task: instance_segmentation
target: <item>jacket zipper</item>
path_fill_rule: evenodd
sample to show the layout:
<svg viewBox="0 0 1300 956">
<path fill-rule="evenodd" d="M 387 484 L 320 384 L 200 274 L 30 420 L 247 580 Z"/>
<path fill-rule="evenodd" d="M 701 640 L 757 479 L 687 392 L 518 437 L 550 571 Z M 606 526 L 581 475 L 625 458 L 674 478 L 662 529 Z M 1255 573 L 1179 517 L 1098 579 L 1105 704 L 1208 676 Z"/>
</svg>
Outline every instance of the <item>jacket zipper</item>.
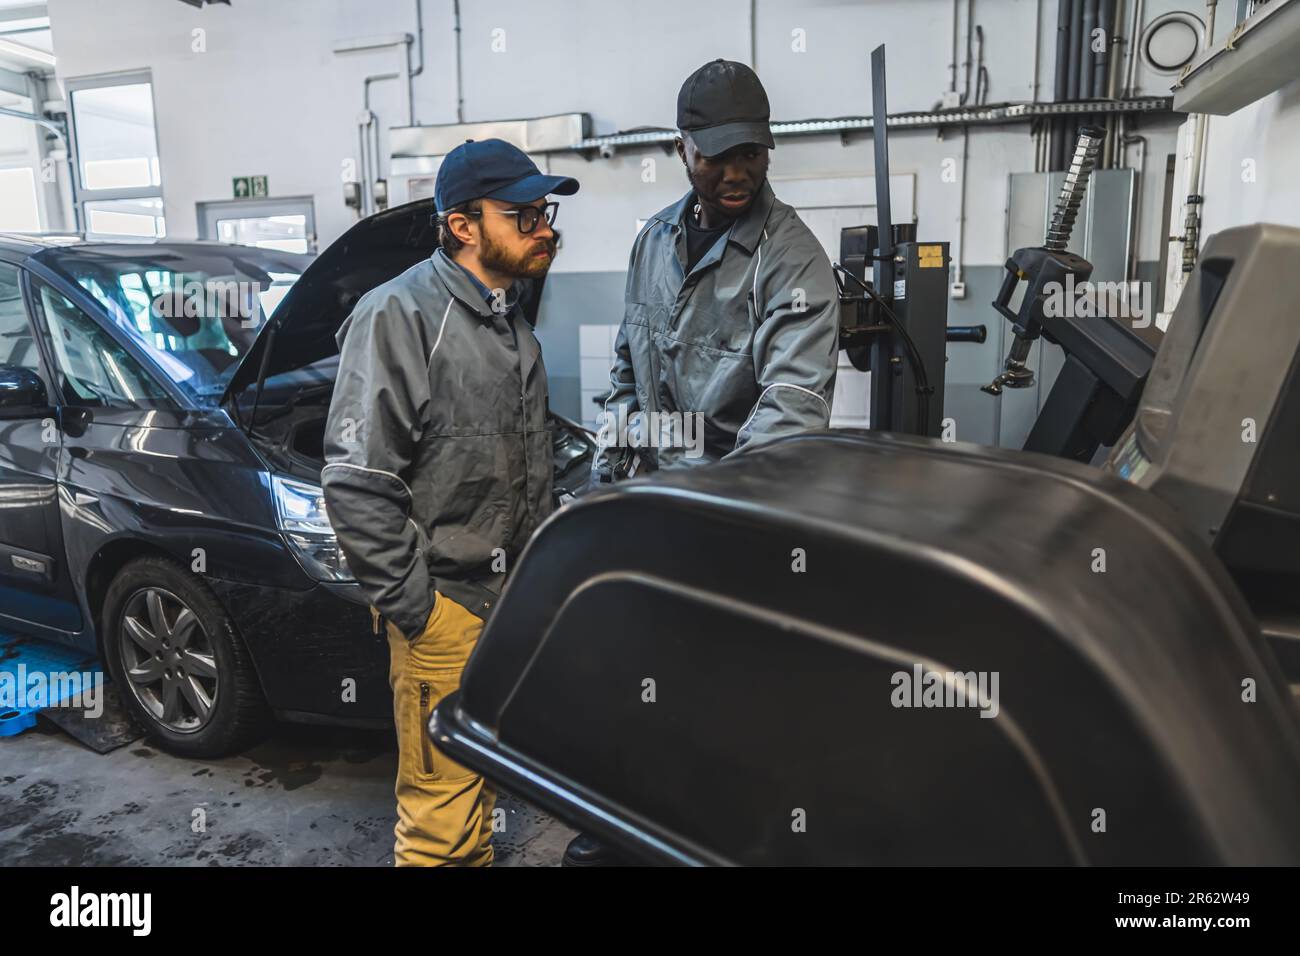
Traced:
<svg viewBox="0 0 1300 956">
<path fill-rule="evenodd" d="M 422 771 L 425 775 L 434 773 L 431 745 L 428 735 L 427 725 L 431 715 L 430 701 L 432 696 L 429 682 L 420 682 L 420 708 L 421 718 L 419 730 L 421 745 Z"/>
<path fill-rule="evenodd" d="M 520 378 L 520 388 L 522 429 L 522 445 L 524 464 L 524 483 L 525 515 L 531 518 L 533 511 L 531 502 L 532 492 L 529 481 L 530 470 L 528 456 L 529 429 L 528 412 L 526 393 L 526 383 L 522 366 L 522 352 L 523 348 L 517 327 L 512 324 L 511 328 L 514 340 L 516 351 L 517 370 Z"/>
</svg>

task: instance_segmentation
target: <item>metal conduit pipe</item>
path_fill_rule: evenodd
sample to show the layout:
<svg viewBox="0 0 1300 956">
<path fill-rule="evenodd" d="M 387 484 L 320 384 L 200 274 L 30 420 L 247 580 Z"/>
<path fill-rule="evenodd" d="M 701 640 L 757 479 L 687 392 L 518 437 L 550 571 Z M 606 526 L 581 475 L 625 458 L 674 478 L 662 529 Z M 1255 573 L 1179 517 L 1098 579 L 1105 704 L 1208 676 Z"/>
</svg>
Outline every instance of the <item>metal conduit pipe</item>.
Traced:
<svg viewBox="0 0 1300 956">
<path fill-rule="evenodd" d="M 358 121 L 360 154 L 361 209 L 362 217 L 376 212 L 373 192 L 375 183 L 382 179 L 379 162 L 380 155 L 377 118 L 370 106 L 370 89 L 373 82 L 398 79 L 401 74 L 394 73 L 368 75 L 363 82 L 363 96 L 364 108 Z"/>
<path fill-rule="evenodd" d="M 1102 45 L 1095 55 L 1092 94 L 1093 98 L 1113 98 L 1113 84 L 1111 48 L 1115 30 L 1116 0 L 1099 0 L 1097 27 L 1101 31 Z"/>
<path fill-rule="evenodd" d="M 1059 102 L 1065 99 L 1068 85 L 1067 81 L 1069 60 L 1071 0 L 1058 0 L 1058 6 L 1053 96 L 1055 101 Z M 1064 160 L 1063 136 L 1064 126 L 1062 121 L 1058 120 L 1050 123 L 1051 133 L 1047 169 L 1058 169 Z"/>
<path fill-rule="evenodd" d="M 1106 98 L 1110 82 L 1110 57 L 1109 52 L 1113 30 L 1114 0 L 1099 0 L 1097 8 L 1097 29 L 1100 33 L 1101 44 L 1092 44 L 1101 48 L 1093 53 L 1093 59 L 1091 97 L 1095 99 Z M 1113 137 L 1113 117 L 1103 124 L 1108 133 L 1098 160 L 1099 168 L 1110 168 L 1110 148 Z"/>
<path fill-rule="evenodd" d="M 967 15 L 965 28 L 966 34 L 964 73 L 964 85 L 960 102 L 964 105 L 970 102 L 971 90 L 972 49 L 974 13 L 974 0 L 968 0 L 967 7 Z"/>
<path fill-rule="evenodd" d="M 1094 94 L 1095 54 L 1093 50 L 1094 42 L 1094 31 L 1098 24 L 1099 0 L 1084 0 L 1081 31 L 1078 41 L 1080 47 L 1079 74 L 1079 98 L 1091 98 Z"/>
<path fill-rule="evenodd" d="M 1123 37 L 1119 34 L 1125 13 L 1124 0 L 1112 0 L 1112 7 L 1109 14 L 1110 30 L 1108 48 L 1108 57 L 1107 84 L 1105 94 L 1106 98 L 1113 100 L 1117 97 L 1123 62 L 1117 45 L 1125 42 Z M 1107 166 L 1113 168 L 1119 166 L 1120 142 L 1125 134 L 1122 117 L 1107 117 L 1106 122 L 1108 137 L 1106 149 L 1108 155 Z"/>
<path fill-rule="evenodd" d="M 1123 98 L 1131 96 L 1135 85 L 1136 65 L 1139 53 L 1138 44 L 1142 28 L 1144 0 L 1133 0 L 1126 40 L 1126 58 L 1124 66 L 1124 80 L 1118 94 Z M 1131 122 L 1126 116 L 1121 118 L 1119 126 L 1120 132 L 1118 145 L 1119 153 L 1118 165 L 1127 166 L 1127 151 Z"/>
<path fill-rule="evenodd" d="M 458 123 L 464 123 L 463 73 L 462 62 L 462 32 L 460 4 L 459 0 L 455 0 L 453 7 L 454 15 L 456 82 L 456 95 L 457 99 L 456 114 Z"/>
<path fill-rule="evenodd" d="M 422 74 L 425 66 L 424 47 L 424 32 L 422 6 L 422 0 L 415 0 L 416 30 L 414 44 L 408 43 L 406 50 L 406 68 L 408 109 L 410 125 L 417 125 L 414 109 L 414 78 Z M 419 56 L 419 67 L 412 67 L 411 62 L 412 45 Z"/>
<path fill-rule="evenodd" d="M 950 92 L 955 94 L 957 90 L 958 52 L 959 26 L 959 10 L 961 0 L 953 0 L 952 39 L 952 58 L 950 68 L 951 73 Z"/>
<path fill-rule="evenodd" d="M 1145 175 L 1145 167 L 1149 145 L 1146 137 L 1139 135 L 1128 135 L 1125 139 L 1125 147 L 1130 143 L 1141 144 L 1141 154 L 1137 162 L 1130 234 L 1130 250 L 1127 266 L 1127 277 L 1130 282 L 1136 280 L 1141 222 L 1141 192 Z M 1145 299 L 1148 310 L 1155 308 L 1153 296 Z"/>
<path fill-rule="evenodd" d="M 1084 0 L 1070 0 L 1069 20 L 1070 24 L 1070 43 L 1068 53 L 1068 72 L 1066 80 L 1066 99 L 1073 102 L 1080 98 L 1079 80 L 1080 70 L 1081 38 Z M 1072 135 L 1071 142 L 1075 139 Z"/>
</svg>

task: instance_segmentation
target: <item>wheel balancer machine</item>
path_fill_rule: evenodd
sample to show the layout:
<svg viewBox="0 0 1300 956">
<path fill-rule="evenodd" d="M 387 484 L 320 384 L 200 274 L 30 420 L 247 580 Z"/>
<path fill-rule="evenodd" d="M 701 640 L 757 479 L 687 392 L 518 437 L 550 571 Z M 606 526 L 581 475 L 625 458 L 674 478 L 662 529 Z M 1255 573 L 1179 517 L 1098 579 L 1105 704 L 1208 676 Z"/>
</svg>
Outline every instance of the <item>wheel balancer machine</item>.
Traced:
<svg viewBox="0 0 1300 956">
<path fill-rule="evenodd" d="M 1005 263 L 1006 273 L 993 307 L 1012 323 L 1013 339 L 1002 372 L 981 391 L 1000 397 L 1004 388 L 1023 389 L 1034 384 L 1034 372 L 1025 365 L 1034 341 L 1041 336 L 1064 349 L 1066 359 L 1023 448 L 1089 463 L 1101 446 L 1112 446 L 1132 420 L 1154 359 L 1154 350 L 1114 316 L 1100 315 L 1100 303 L 1085 309 L 1078 306 L 1092 272 L 1091 262 L 1066 251 L 1106 131 L 1086 126 L 1081 132 L 1042 246 L 1018 249 Z M 1026 285 L 1018 310 L 1011 309 L 1011 300 L 1022 280 Z"/>
<path fill-rule="evenodd" d="M 917 241 L 915 223 L 893 224 L 891 216 L 886 100 L 885 49 L 882 44 L 872 52 L 873 133 L 877 224 L 844 228 L 841 233 L 840 261 L 835 265 L 841 305 L 840 345 L 856 369 L 871 372 L 868 418 L 870 429 L 939 437 L 942 429 L 946 342 L 984 342 L 985 326 L 947 326 L 947 304 L 949 292 L 949 243 Z"/>
</svg>

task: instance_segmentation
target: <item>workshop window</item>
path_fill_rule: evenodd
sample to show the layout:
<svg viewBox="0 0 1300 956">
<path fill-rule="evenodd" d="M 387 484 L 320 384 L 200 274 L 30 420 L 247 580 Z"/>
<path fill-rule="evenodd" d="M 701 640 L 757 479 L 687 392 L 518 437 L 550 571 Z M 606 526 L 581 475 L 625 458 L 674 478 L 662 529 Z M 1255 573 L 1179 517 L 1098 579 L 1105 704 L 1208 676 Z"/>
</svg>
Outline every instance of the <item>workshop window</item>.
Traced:
<svg viewBox="0 0 1300 956">
<path fill-rule="evenodd" d="M 106 237 L 163 238 L 166 234 L 162 197 L 162 183 L 151 81 L 146 73 L 121 76 L 68 80 L 75 162 L 74 195 L 84 231 L 91 236 Z"/>
<path fill-rule="evenodd" d="M 196 206 L 199 238 L 294 253 L 314 253 L 316 249 L 314 202 L 311 196 L 202 202 Z"/>
</svg>

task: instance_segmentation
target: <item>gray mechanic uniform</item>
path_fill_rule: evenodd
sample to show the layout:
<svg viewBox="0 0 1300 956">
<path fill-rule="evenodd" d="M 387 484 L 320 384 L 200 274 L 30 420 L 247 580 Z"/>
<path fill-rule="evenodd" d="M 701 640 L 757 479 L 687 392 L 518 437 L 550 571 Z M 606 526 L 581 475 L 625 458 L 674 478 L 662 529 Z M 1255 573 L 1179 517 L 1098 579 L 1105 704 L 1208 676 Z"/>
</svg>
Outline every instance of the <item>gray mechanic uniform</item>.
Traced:
<svg viewBox="0 0 1300 956">
<path fill-rule="evenodd" d="M 702 413 L 704 422 L 703 455 L 691 458 L 684 447 L 615 447 L 611 440 L 619 429 L 603 429 L 592 476 L 606 481 L 649 470 L 707 464 L 745 447 L 783 435 L 828 426 L 837 363 L 838 299 L 830 263 L 820 244 L 792 207 L 778 200 L 766 181 L 751 205 L 687 275 L 687 240 L 684 220 L 695 200 L 693 191 L 649 220 L 634 242 L 627 276 L 625 315 L 618 335 L 609 396 L 605 404 L 607 421 L 631 419 L 634 412 Z"/>
<path fill-rule="evenodd" d="M 547 380 L 538 342 L 518 307 L 494 312 L 486 289 L 440 251 L 362 297 L 339 332 L 340 366 L 326 429 L 323 484 L 330 521 L 366 598 L 407 638 L 423 632 L 439 590 L 484 620 L 491 614 L 509 568 L 552 507 L 552 441 L 547 419 Z"/>
</svg>

